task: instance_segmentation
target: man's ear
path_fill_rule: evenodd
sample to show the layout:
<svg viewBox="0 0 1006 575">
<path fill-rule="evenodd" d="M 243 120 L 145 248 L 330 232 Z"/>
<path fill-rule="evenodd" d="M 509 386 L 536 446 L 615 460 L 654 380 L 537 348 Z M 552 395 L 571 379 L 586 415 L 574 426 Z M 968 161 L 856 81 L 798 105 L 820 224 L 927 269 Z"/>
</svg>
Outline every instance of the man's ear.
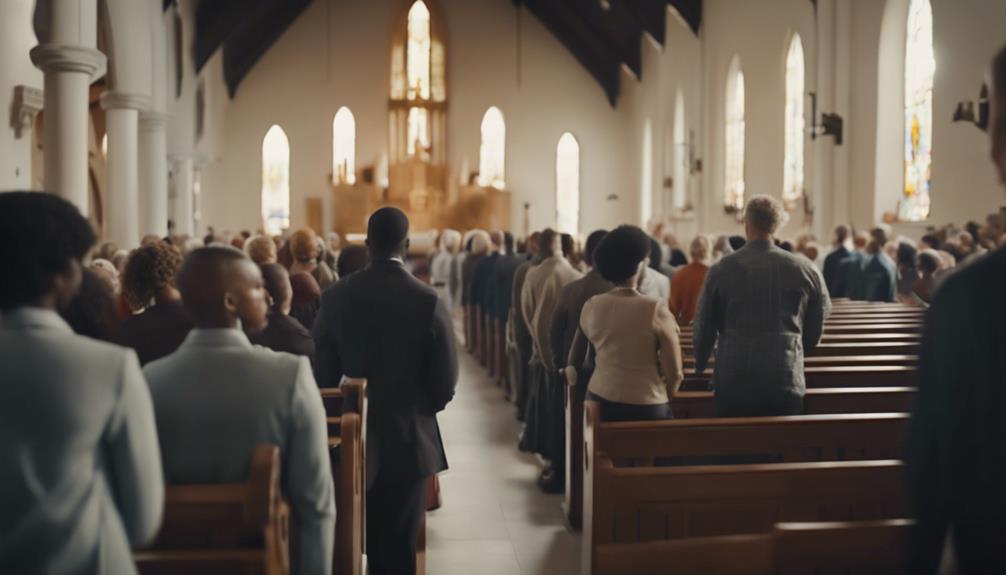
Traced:
<svg viewBox="0 0 1006 575">
<path fill-rule="evenodd" d="M 223 301 L 225 310 L 229 313 L 237 315 L 238 303 L 238 298 L 230 291 L 224 292 L 224 301 Z"/>
</svg>

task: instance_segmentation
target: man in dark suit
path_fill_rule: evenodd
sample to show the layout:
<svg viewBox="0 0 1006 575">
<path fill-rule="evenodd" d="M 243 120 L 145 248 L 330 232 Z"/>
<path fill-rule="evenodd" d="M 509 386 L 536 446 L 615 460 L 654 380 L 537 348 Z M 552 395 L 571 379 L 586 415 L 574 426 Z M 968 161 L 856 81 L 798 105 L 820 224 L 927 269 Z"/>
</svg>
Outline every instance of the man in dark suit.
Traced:
<svg viewBox="0 0 1006 575">
<path fill-rule="evenodd" d="M 321 307 L 314 329 L 317 379 L 321 387 L 336 387 L 343 376 L 368 379 L 367 464 L 367 550 L 370 575 L 414 574 L 417 532 L 425 509 L 427 478 L 448 468 L 436 416 L 453 397 L 457 376 L 457 361 L 452 322 L 446 306 L 433 289 L 411 276 L 402 264 L 408 248 L 409 221 L 403 211 L 388 206 L 373 213 L 368 223 L 367 245 L 372 259 L 367 268 L 337 282 L 323 294 Z"/>
<path fill-rule="evenodd" d="M 1001 547 L 1006 538 L 1006 452 L 1001 441 L 1006 435 L 1006 328 L 1003 321 L 1006 316 L 1006 251 L 1001 247 L 987 257 L 949 276 L 940 288 L 927 315 L 918 382 L 918 392 L 907 453 L 909 493 L 916 521 L 910 574 L 937 574 L 947 533 L 952 529 L 959 574 L 998 572 L 1002 567 Z M 989 125 L 993 157 L 1001 182 L 1006 186 L 1006 46 L 995 59 L 993 75 L 992 119 Z"/>
<path fill-rule="evenodd" d="M 850 256 L 852 252 L 848 249 L 847 245 L 850 233 L 849 227 L 843 224 L 836 227 L 834 243 L 835 249 L 825 257 L 823 268 L 823 276 L 830 295 L 835 298 L 840 297 L 844 297 L 847 295 L 838 293 L 838 281 L 839 269 L 843 261 L 847 260 Z"/>
</svg>

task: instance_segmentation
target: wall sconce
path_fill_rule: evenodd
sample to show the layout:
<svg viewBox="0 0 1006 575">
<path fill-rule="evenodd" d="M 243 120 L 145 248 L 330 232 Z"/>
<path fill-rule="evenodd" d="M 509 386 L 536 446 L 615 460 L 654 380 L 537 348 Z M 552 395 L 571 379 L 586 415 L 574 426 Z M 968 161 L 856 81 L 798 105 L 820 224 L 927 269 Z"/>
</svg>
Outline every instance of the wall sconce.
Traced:
<svg viewBox="0 0 1006 575">
<path fill-rule="evenodd" d="M 983 83 L 980 92 L 978 101 L 976 106 L 974 101 L 969 100 L 958 102 L 952 118 L 952 122 L 964 122 L 974 124 L 980 131 L 987 132 L 989 121 L 989 109 L 988 86 Z M 975 109 L 977 106 L 977 115 Z"/>
<path fill-rule="evenodd" d="M 35 118 L 39 112 L 43 109 L 43 94 L 42 90 L 28 86 L 22 85 L 18 85 L 14 87 L 14 97 L 11 122 L 12 126 L 15 130 L 16 136 L 19 140 L 23 136 L 25 132 L 30 131 Z"/>
<path fill-rule="evenodd" d="M 811 100 L 812 116 L 812 124 L 809 130 L 812 140 L 816 140 L 818 136 L 826 136 L 830 135 L 835 137 L 835 144 L 841 146 L 843 142 L 844 123 L 843 119 L 840 115 L 833 113 L 822 113 L 819 124 L 817 120 L 817 99 L 816 92 L 807 92 Z"/>
</svg>

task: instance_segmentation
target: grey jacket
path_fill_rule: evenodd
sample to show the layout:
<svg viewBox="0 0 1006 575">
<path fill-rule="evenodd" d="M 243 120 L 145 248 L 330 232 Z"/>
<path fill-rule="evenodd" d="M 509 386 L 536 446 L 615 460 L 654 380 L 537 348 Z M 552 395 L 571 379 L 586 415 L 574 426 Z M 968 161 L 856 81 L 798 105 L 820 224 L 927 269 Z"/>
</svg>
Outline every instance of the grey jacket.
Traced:
<svg viewBox="0 0 1006 575">
<path fill-rule="evenodd" d="M 747 394 L 760 397 L 802 396 L 806 392 L 802 358 L 820 342 L 825 317 L 830 313 L 831 302 L 822 277 L 810 261 L 799 258 L 764 241 L 752 241 L 739 251 L 724 258 L 710 269 L 699 300 L 694 325 L 694 341 L 697 373 L 703 372 L 715 345 L 717 361 L 712 382 L 716 393 L 735 397 Z"/>
</svg>

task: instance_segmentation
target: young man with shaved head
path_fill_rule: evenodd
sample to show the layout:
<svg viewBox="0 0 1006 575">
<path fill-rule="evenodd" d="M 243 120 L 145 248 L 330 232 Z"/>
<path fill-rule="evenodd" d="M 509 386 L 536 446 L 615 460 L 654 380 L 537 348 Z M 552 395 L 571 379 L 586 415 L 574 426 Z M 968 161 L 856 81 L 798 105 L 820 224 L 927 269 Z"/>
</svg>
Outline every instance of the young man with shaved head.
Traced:
<svg viewBox="0 0 1006 575">
<path fill-rule="evenodd" d="M 912 417 L 912 428 L 907 454 L 910 494 L 916 520 L 910 573 L 927 575 L 939 572 L 946 534 L 952 531 L 959 574 L 1000 572 L 1003 566 L 1002 544 L 1006 539 L 1006 452 L 1002 443 L 1006 433 L 1006 303 L 1006 250 L 1002 248 L 948 277 L 938 291 L 929 310 L 922 348 L 917 402 Z M 990 134 L 992 157 L 1001 182 L 1006 186 L 1006 46 L 993 61 Z"/>
<path fill-rule="evenodd" d="M 403 265 L 408 248 L 409 220 L 398 208 L 387 207 L 377 210 L 369 219 L 367 237 L 370 260 L 368 267 L 337 282 L 323 294 L 321 308 L 314 326 L 318 382 L 324 387 L 338 387 L 343 376 L 367 378 L 368 415 L 367 422 L 367 544 L 368 568 L 370 575 L 398 575 L 415 573 L 417 535 L 425 509 L 428 477 L 448 468 L 436 416 L 452 398 L 458 373 L 453 326 L 447 306 L 434 289 L 415 279 Z"/>
<path fill-rule="evenodd" d="M 178 351 L 143 368 L 152 392 L 166 480 L 169 484 L 245 482 L 254 446 L 264 442 L 279 445 L 282 451 L 284 492 L 292 507 L 295 548 L 291 551 L 292 573 L 330 573 L 333 559 L 335 509 L 325 414 L 308 359 L 253 346 L 244 332 L 259 332 L 266 326 L 266 296 L 259 268 L 238 249 L 214 245 L 190 253 L 177 277 L 182 301 L 195 326 Z"/>
</svg>

